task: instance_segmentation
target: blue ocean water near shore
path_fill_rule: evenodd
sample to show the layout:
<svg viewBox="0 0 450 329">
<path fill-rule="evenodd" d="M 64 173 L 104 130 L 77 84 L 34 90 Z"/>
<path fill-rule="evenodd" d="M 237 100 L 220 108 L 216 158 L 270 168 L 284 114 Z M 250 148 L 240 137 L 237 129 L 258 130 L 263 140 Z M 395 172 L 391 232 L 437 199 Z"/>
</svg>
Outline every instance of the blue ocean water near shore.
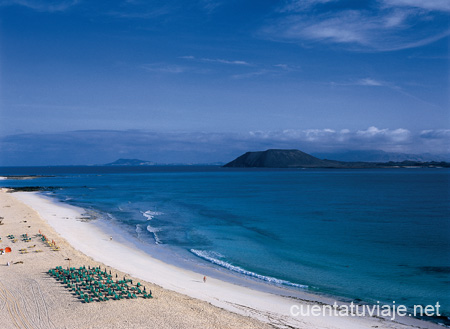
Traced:
<svg viewBox="0 0 450 329">
<path fill-rule="evenodd" d="M 0 175 L 41 174 L 55 177 L 41 177 L 31 180 L 3 180 L 0 185 L 9 187 L 30 186 L 56 187 L 47 193 L 65 202 L 80 206 L 99 215 L 99 220 L 123 235 L 132 237 L 150 254 L 176 264 L 213 275 L 217 273 L 225 277 L 237 276 L 268 285 L 282 286 L 290 291 L 305 290 L 370 303 L 395 303 L 410 306 L 440 303 L 443 315 L 450 316 L 450 199 L 449 195 L 450 171 L 446 169 L 306 170 L 244 170 L 213 167 L 67 167 L 23 168 L 0 168 Z"/>
</svg>

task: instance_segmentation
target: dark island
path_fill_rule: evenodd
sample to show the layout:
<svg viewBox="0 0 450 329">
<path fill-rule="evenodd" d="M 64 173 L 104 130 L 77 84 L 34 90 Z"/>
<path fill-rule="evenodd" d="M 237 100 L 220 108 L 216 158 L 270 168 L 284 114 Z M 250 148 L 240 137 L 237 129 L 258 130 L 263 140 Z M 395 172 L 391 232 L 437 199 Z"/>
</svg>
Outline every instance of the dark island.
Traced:
<svg viewBox="0 0 450 329">
<path fill-rule="evenodd" d="M 149 161 L 137 159 L 125 159 L 121 158 L 111 163 L 105 164 L 105 166 L 152 166 L 156 163 Z"/>
<path fill-rule="evenodd" d="M 440 168 L 438 167 L 450 168 L 450 163 L 446 162 L 437 162 L 433 161 L 429 162 L 407 161 L 397 162 L 386 162 L 382 163 L 376 162 L 347 162 L 323 159 L 323 160 L 298 150 L 268 149 L 270 150 L 255 152 L 248 152 L 240 156 L 234 160 L 224 165 L 224 167 L 233 168 L 332 168 L 337 169 L 392 168 Z"/>
</svg>

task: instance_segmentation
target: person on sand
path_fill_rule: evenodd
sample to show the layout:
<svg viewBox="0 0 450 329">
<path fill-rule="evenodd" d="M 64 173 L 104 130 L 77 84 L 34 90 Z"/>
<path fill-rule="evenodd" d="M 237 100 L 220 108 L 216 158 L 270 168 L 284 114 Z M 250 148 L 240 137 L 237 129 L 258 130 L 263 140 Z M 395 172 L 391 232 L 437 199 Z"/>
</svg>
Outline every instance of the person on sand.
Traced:
<svg viewBox="0 0 450 329">
<path fill-rule="evenodd" d="M 203 282 L 206 283 L 206 276 L 203 277 Z"/>
</svg>

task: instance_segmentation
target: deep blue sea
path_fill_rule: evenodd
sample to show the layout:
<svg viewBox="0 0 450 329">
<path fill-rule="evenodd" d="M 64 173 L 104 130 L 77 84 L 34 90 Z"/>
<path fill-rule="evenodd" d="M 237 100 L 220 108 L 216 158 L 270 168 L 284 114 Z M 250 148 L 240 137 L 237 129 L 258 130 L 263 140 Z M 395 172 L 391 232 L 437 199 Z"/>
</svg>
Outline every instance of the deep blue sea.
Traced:
<svg viewBox="0 0 450 329">
<path fill-rule="evenodd" d="M 410 306 L 440 303 L 443 314 L 450 317 L 450 169 L 397 169 L 349 170 L 318 169 L 278 170 L 236 169 L 214 167 L 187 167 L 38 167 L 0 168 L 0 175 L 40 174 L 55 176 L 26 180 L 2 180 L 0 185 L 9 187 L 26 186 L 50 186 L 55 188 L 46 193 L 65 202 L 82 207 L 95 214 L 100 222 L 114 228 L 115 232 L 128 237 L 147 252 L 168 262 L 232 281 L 252 282 L 263 287 L 280 286 L 295 295 L 295 291 L 302 290 L 370 303 L 395 303 Z"/>
</svg>

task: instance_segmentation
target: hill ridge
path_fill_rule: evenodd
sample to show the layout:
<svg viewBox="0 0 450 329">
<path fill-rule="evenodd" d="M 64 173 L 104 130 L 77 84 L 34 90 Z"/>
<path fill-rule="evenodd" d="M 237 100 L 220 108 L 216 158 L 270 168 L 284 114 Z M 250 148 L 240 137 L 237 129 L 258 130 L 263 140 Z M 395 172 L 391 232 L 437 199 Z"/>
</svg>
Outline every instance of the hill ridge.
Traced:
<svg viewBox="0 0 450 329">
<path fill-rule="evenodd" d="M 450 167 L 450 163 L 441 161 L 437 162 L 433 161 L 429 162 L 410 161 L 396 162 L 349 162 L 325 159 L 325 160 L 320 159 L 299 150 L 293 149 L 269 149 L 265 151 L 247 152 L 234 160 L 224 165 L 224 167 L 235 168 L 286 168 L 340 168 L 344 169 L 369 168 L 384 168 L 407 167 Z"/>
</svg>

